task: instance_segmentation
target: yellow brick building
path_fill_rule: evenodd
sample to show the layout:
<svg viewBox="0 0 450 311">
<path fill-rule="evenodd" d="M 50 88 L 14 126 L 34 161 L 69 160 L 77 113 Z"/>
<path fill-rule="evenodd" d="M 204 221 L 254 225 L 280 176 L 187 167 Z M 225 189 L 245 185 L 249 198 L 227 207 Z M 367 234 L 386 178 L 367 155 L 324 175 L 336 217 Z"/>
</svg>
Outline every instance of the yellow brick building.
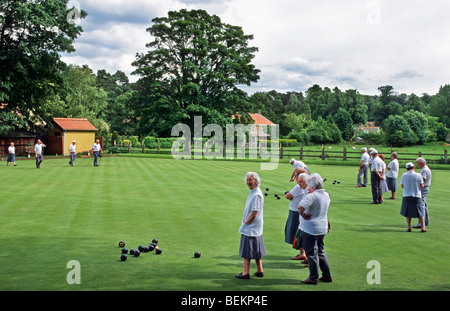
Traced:
<svg viewBox="0 0 450 311">
<path fill-rule="evenodd" d="M 76 140 L 76 150 L 77 154 L 90 151 L 95 141 L 95 134 L 97 130 L 87 119 L 61 118 L 53 118 L 53 128 L 47 132 L 48 139 L 47 154 L 70 155 L 69 147 L 72 141 Z"/>
</svg>

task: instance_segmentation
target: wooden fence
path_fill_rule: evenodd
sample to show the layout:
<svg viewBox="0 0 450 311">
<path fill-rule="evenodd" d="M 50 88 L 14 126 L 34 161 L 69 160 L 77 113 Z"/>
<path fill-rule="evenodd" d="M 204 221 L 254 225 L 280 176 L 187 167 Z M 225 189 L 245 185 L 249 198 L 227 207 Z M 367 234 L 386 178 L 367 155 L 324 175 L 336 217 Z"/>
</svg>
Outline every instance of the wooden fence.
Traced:
<svg viewBox="0 0 450 311">
<path fill-rule="evenodd" d="M 302 146 L 296 151 L 292 149 L 285 150 L 282 146 L 280 149 L 280 159 L 287 158 L 295 158 L 300 160 L 304 160 L 306 158 L 311 158 L 324 160 L 331 159 L 337 159 L 347 161 L 350 159 L 361 159 L 361 151 L 348 151 L 345 146 L 341 151 L 327 150 L 324 146 L 320 151 L 316 150 L 305 150 Z M 423 153 L 419 150 L 417 153 L 401 153 L 397 152 L 398 158 L 404 161 L 415 161 L 419 157 L 424 157 L 427 161 L 436 162 L 440 162 L 448 165 L 448 153 L 446 148 L 442 154 L 437 154 Z M 390 153 L 394 151 L 392 149 L 385 154 L 386 160 L 390 160 Z"/>
</svg>

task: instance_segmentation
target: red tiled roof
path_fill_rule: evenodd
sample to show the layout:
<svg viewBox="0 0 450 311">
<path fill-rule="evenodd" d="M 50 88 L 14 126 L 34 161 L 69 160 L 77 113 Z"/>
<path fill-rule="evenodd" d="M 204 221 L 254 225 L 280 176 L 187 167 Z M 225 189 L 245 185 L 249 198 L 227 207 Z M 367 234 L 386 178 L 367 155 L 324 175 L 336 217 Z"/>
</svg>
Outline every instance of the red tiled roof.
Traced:
<svg viewBox="0 0 450 311">
<path fill-rule="evenodd" d="M 250 117 L 254 120 L 254 124 L 257 125 L 273 125 L 275 124 L 261 114 L 257 113 L 251 114 L 253 113 L 249 113 Z"/>
<path fill-rule="evenodd" d="M 54 118 L 53 121 L 60 127 L 65 131 L 97 131 L 97 129 L 86 119 L 64 118 Z"/>
</svg>

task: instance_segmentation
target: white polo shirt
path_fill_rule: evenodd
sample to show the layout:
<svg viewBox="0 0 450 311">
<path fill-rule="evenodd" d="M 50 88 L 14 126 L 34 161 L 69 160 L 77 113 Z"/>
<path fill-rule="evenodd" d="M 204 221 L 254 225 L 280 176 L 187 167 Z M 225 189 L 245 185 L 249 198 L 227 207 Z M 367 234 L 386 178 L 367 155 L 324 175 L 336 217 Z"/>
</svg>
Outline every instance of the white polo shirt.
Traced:
<svg viewBox="0 0 450 311">
<path fill-rule="evenodd" d="M 305 213 L 313 216 L 308 220 L 302 219 L 299 228 L 304 232 L 311 235 L 323 235 L 327 234 L 328 230 L 328 225 L 327 212 L 330 202 L 330 198 L 328 193 L 323 189 L 318 189 L 313 192 L 306 195 L 302 200 L 299 205 L 305 208 Z"/>
<path fill-rule="evenodd" d="M 428 166 L 425 165 L 421 170 L 420 173 L 424 180 L 424 186 L 430 186 L 431 182 L 431 180 L 432 176 L 431 171 Z"/>
<path fill-rule="evenodd" d="M 76 145 L 71 144 L 69 147 L 70 154 L 71 153 L 76 153 Z"/>
<path fill-rule="evenodd" d="M 293 165 L 293 170 L 294 172 L 297 167 L 303 168 L 306 168 L 307 167 L 304 162 L 303 162 L 299 160 L 298 160 L 294 162 Z"/>
<path fill-rule="evenodd" d="M 100 151 L 101 147 L 100 144 L 94 143 L 92 148 L 93 152 Z"/>
<path fill-rule="evenodd" d="M 386 171 L 386 177 L 392 178 L 396 178 L 398 177 L 399 165 L 398 161 L 396 158 L 390 162 L 388 166 L 390 169 Z"/>
<path fill-rule="evenodd" d="M 361 161 L 363 161 L 363 165 L 368 165 L 369 163 L 370 156 L 369 155 L 366 151 L 365 153 L 363 153 L 361 157 Z"/>
<path fill-rule="evenodd" d="M 383 169 L 383 161 L 377 156 L 374 158 L 372 157 L 371 171 L 374 171 L 376 168 L 380 175 Z"/>
<path fill-rule="evenodd" d="M 239 233 L 243 234 L 243 235 L 252 237 L 257 236 L 261 236 L 263 233 L 263 213 L 264 197 L 259 187 L 256 187 L 252 190 L 251 190 L 248 196 L 245 207 L 241 227 L 240 225 Z M 246 224 L 244 223 L 253 210 L 258 212 L 256 217 L 251 224 Z"/>
<path fill-rule="evenodd" d="M 9 147 L 8 148 L 8 152 L 11 154 L 15 154 L 15 147 L 11 146 Z"/>
<path fill-rule="evenodd" d="M 36 144 L 34 150 L 36 153 L 36 154 L 40 155 L 42 154 L 42 150 L 43 146 L 42 144 Z"/>
<path fill-rule="evenodd" d="M 411 170 L 402 174 L 401 181 L 402 186 L 403 184 L 403 197 L 416 197 L 421 198 L 421 191 L 420 184 L 424 183 L 423 182 L 423 179 L 421 175 L 412 170 Z"/>
<path fill-rule="evenodd" d="M 298 184 L 294 186 L 292 190 L 289 191 L 293 197 L 293 198 L 290 202 L 289 206 L 289 210 L 298 212 L 298 206 L 303 197 L 306 192 L 307 194 L 307 189 L 302 189 Z"/>
</svg>

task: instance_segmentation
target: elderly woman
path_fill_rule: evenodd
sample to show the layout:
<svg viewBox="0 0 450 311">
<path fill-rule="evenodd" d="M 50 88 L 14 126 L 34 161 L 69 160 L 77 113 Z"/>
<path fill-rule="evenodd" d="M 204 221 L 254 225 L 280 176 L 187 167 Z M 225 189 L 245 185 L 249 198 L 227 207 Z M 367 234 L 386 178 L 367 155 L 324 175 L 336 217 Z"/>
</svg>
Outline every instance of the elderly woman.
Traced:
<svg viewBox="0 0 450 311">
<path fill-rule="evenodd" d="M 301 282 L 305 284 L 317 284 L 318 280 L 325 282 L 332 282 L 331 274 L 327 256 L 324 250 L 324 238 L 329 229 L 329 224 L 327 216 L 327 212 L 330 202 L 329 194 L 322 189 L 323 181 L 319 174 L 313 174 L 308 176 L 306 182 L 309 194 L 303 198 L 298 207 L 299 214 L 303 218 L 300 223 L 301 235 L 301 244 L 306 253 L 309 265 L 310 276 Z M 319 268 L 322 272 L 322 277 L 319 279 Z"/>
<path fill-rule="evenodd" d="M 290 191 L 286 193 L 285 198 L 290 200 L 289 208 L 289 212 L 285 227 L 285 243 L 293 245 L 295 238 L 296 233 L 299 227 L 299 220 L 298 205 L 303 197 L 307 193 L 307 189 L 302 189 L 298 183 L 300 174 L 307 174 L 307 170 L 304 168 L 297 167 L 294 172 L 294 177 L 297 183 Z M 306 260 L 306 256 L 303 249 L 300 247 L 300 252 L 297 256 L 290 258 L 293 260 Z"/>
<path fill-rule="evenodd" d="M 407 162 L 406 165 L 407 172 L 403 173 L 401 179 L 401 186 L 404 190 L 403 191 L 403 197 L 400 214 L 406 218 L 407 223 L 408 227 L 407 231 L 411 233 L 411 218 L 419 218 L 419 222 L 422 228 L 422 232 L 428 232 L 425 228 L 424 219 L 424 208 L 421 201 L 421 190 L 424 186 L 424 182 L 421 174 L 414 172 L 414 164 L 411 162 Z"/>
<path fill-rule="evenodd" d="M 391 192 L 392 194 L 390 198 L 388 199 L 395 199 L 395 194 L 397 190 L 397 180 L 399 168 L 398 155 L 396 152 L 392 152 L 391 155 L 391 161 L 387 167 L 386 170 L 386 181 L 388 188 Z"/>
<path fill-rule="evenodd" d="M 263 231 L 263 213 L 264 197 L 259 187 L 260 183 L 260 178 L 258 174 L 254 172 L 248 172 L 245 177 L 245 180 L 250 191 L 245 206 L 242 222 L 239 231 L 241 235 L 239 251 L 239 255 L 244 259 L 243 272 L 235 275 L 237 278 L 246 279 L 250 279 L 249 271 L 251 258 L 256 260 L 257 271 L 253 274 L 258 277 L 263 277 L 262 260 L 261 258 L 266 255 L 264 242 L 262 237 Z"/>
</svg>

